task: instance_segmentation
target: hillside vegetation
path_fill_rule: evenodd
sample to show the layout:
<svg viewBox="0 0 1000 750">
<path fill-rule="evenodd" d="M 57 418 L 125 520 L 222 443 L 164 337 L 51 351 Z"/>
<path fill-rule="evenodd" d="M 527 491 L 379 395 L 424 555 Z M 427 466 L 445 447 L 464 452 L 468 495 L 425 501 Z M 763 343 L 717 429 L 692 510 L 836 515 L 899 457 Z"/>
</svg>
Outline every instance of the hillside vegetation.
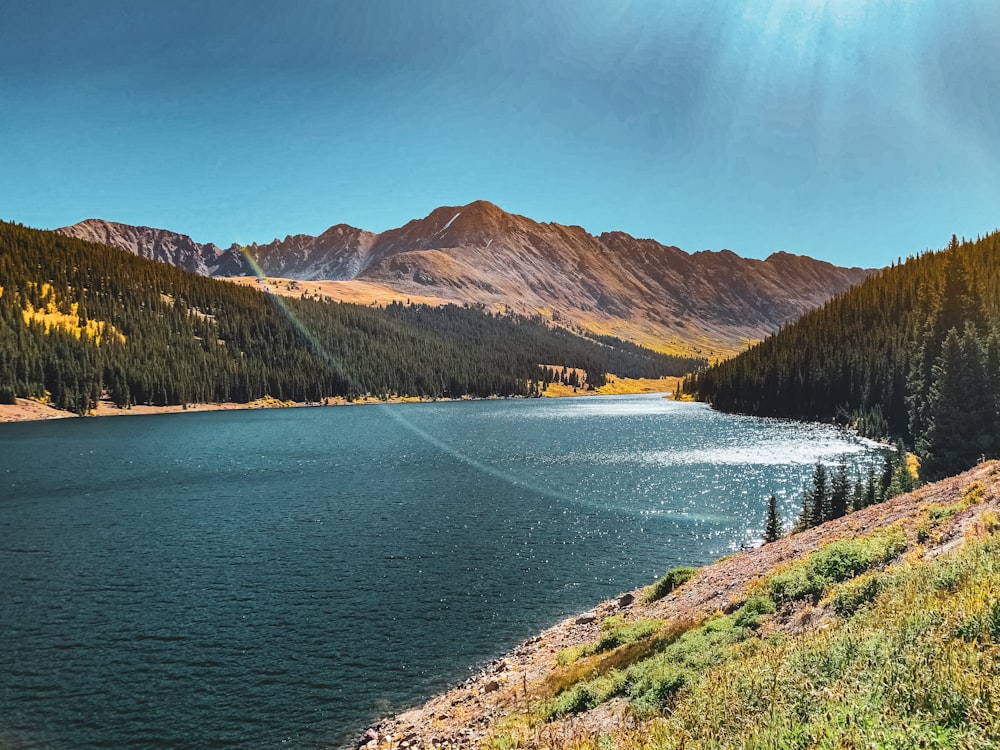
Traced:
<svg viewBox="0 0 1000 750">
<path fill-rule="evenodd" d="M 401 295 L 426 302 L 482 305 L 491 310 L 535 315 L 584 335 L 603 334 L 634 341 L 667 353 L 711 358 L 737 353 L 748 339 L 756 340 L 864 279 L 871 271 L 857 268 L 841 268 L 810 258 L 777 252 L 765 260 L 741 258 L 731 251 L 686 253 L 650 239 L 638 239 L 619 231 L 593 236 L 580 227 L 538 221 L 507 212 L 484 200 L 461 206 L 443 206 L 400 227 L 375 234 L 340 223 L 317 236 L 296 234 L 261 245 L 222 247 L 194 242 L 190 237 L 171 231 L 92 219 L 56 231 L 113 246 L 206 275 L 221 277 L 265 276 L 274 279 L 277 292 L 296 294 L 295 286 L 318 289 L 342 301 L 391 301 Z"/>
<path fill-rule="evenodd" d="M 513 650 L 473 679 L 421 707 L 374 726 L 361 742 L 369 747 L 458 747 L 629 750 L 636 748 L 989 748 L 1000 740 L 1000 462 L 988 462 L 971 471 L 697 570 L 668 574 L 672 585 L 648 587 L 599 605 L 593 612 L 569 619 Z"/>
<path fill-rule="evenodd" d="M 1000 232 L 972 242 L 959 242 L 954 237 L 947 250 L 920 255 L 886 270 L 793 323 L 737 357 L 709 368 L 684 382 L 684 391 L 723 410 L 760 415 L 840 422 L 856 426 L 868 436 L 899 438 L 917 451 L 924 479 L 934 480 L 968 468 L 981 458 L 1000 456 Z"/>
<path fill-rule="evenodd" d="M 473 307 L 394 305 L 385 310 L 308 299 L 289 299 L 203 277 L 102 245 L 0 222 L 0 402 L 12 403 L 17 396 L 47 399 L 60 408 L 86 414 L 105 393 L 122 408 L 135 404 L 167 405 L 194 402 L 250 402 L 265 396 L 281 400 L 319 402 L 328 397 L 395 396 L 445 397 L 534 395 L 544 377 L 542 362 L 586 370 L 588 383 L 601 386 L 606 372 L 633 378 L 681 375 L 701 362 L 666 356 L 614 338 L 586 339 L 546 325 L 540 319 L 486 313 Z"/>
</svg>

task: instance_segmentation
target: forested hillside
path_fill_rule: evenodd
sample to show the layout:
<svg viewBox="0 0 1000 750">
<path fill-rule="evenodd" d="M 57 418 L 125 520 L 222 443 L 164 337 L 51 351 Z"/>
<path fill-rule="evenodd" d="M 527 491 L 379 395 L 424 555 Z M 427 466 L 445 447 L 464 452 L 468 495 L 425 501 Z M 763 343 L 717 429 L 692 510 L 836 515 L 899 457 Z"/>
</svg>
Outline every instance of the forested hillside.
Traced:
<svg viewBox="0 0 1000 750">
<path fill-rule="evenodd" d="M 670 353 L 719 355 L 741 351 L 747 338 L 756 340 L 866 278 L 870 270 L 838 267 L 815 259 L 778 252 L 763 260 L 743 258 L 728 250 L 687 253 L 677 248 L 617 231 L 594 236 L 581 227 L 542 222 L 507 212 L 487 201 L 475 201 L 463 206 L 443 206 L 400 227 L 375 234 L 340 223 L 317 236 L 297 234 L 260 245 L 222 247 L 195 242 L 190 236 L 167 230 L 91 219 L 55 231 L 128 250 L 138 255 L 216 277 L 260 275 L 293 280 L 336 280 L 355 289 L 372 286 L 438 303 L 480 304 L 528 315 L 540 314 L 569 328 L 626 338 Z"/>
<path fill-rule="evenodd" d="M 919 454 L 923 478 L 936 479 L 970 467 L 980 458 L 1000 455 L 1000 233 L 960 244 L 954 236 L 947 250 L 920 255 L 885 271 L 793 323 L 746 352 L 686 380 L 684 390 L 722 410 L 772 416 L 836 421 L 853 424 L 869 436 L 901 438 Z"/>
<path fill-rule="evenodd" d="M 144 402 L 157 405 L 217 401 L 247 402 L 266 395 L 281 399 L 317 402 L 332 396 L 453 396 L 531 395 L 544 375 L 540 364 L 556 364 L 586 369 L 590 382 L 601 382 L 605 372 L 633 378 L 684 373 L 700 362 L 661 355 L 615 339 L 587 340 L 546 326 L 538 319 L 493 315 L 475 309 L 446 306 L 438 309 L 398 305 L 386 310 L 314 300 L 278 298 L 137 257 L 118 249 L 0 222 L 0 400 L 10 402 L 16 397 L 48 398 L 58 407 L 86 414 L 104 393 L 120 406 Z"/>
</svg>

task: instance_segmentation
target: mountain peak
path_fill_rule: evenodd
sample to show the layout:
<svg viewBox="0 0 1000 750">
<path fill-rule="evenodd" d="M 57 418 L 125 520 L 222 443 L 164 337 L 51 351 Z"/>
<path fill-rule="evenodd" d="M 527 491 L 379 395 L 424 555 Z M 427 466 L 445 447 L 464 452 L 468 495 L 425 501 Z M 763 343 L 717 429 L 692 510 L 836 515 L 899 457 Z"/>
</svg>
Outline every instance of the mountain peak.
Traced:
<svg viewBox="0 0 1000 750">
<path fill-rule="evenodd" d="M 99 219 L 89 218 L 70 226 L 59 228 L 56 232 L 88 241 L 126 249 L 141 257 L 178 266 L 186 270 L 203 275 L 211 275 L 216 270 L 218 263 L 217 258 L 223 251 L 213 243 L 202 244 L 194 241 L 188 236 L 173 231 L 142 226 L 136 226 Z"/>
<path fill-rule="evenodd" d="M 424 220 L 444 221 L 444 225 L 450 226 L 452 222 L 461 219 L 466 226 L 479 225 L 496 223 L 501 218 L 510 215 L 491 202 L 484 200 L 477 200 L 462 206 L 443 206 L 433 210 Z"/>
<path fill-rule="evenodd" d="M 413 250 L 425 250 L 437 247 L 455 247 L 485 244 L 502 231 L 506 222 L 513 217 L 489 201 L 478 200 L 462 206 L 440 206 L 423 218 L 410 221 L 401 228 L 384 232 L 377 240 L 376 258 L 382 258 L 402 252 Z"/>
<path fill-rule="evenodd" d="M 606 232 L 597 237 L 578 227 L 538 221 L 505 211 L 490 201 L 477 200 L 461 206 L 442 206 L 398 228 L 374 234 L 343 224 L 334 225 L 317 237 L 301 234 L 251 247 L 250 254 L 266 276 L 312 281 L 329 280 L 375 283 L 396 293 L 549 316 L 565 323 L 623 336 L 656 347 L 704 355 L 739 350 L 747 338 L 758 338 L 864 279 L 869 271 L 837 268 L 828 263 L 780 252 L 765 261 L 742 258 L 728 250 L 688 253 L 650 239 L 637 239 L 623 232 Z M 253 273 L 242 254 L 192 242 L 187 236 L 165 231 L 89 220 L 60 231 L 118 247 L 211 276 L 239 276 Z"/>
<path fill-rule="evenodd" d="M 465 210 L 474 213 L 504 214 L 506 212 L 495 204 L 486 200 L 481 199 L 469 203 L 462 208 Z"/>
</svg>

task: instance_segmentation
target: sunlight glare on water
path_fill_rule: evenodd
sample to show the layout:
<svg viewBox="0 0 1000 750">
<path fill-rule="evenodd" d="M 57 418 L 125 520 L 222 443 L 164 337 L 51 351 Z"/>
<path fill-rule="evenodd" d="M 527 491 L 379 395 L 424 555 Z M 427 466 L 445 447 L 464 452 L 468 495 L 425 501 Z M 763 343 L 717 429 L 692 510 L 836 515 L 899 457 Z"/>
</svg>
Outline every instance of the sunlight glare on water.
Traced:
<svg viewBox="0 0 1000 750">
<path fill-rule="evenodd" d="M 775 492 L 787 523 L 797 514 L 800 491 L 817 460 L 863 466 L 879 459 L 876 447 L 830 427 L 737 417 L 652 396 L 551 399 L 206 413 L 0 425 L 0 564 L 4 605 L 0 610 L 0 745 L 55 748 L 325 747 L 347 744 L 371 719 L 416 703 L 564 616 L 651 581 L 676 564 L 702 564 L 760 539 L 767 495 Z"/>
</svg>

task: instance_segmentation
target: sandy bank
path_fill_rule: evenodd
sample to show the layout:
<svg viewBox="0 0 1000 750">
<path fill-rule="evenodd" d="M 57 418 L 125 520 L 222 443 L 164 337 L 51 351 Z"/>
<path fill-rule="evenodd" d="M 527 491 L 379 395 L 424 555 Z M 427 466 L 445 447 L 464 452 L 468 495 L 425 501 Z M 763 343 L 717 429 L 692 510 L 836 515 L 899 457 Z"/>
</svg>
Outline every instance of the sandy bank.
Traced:
<svg viewBox="0 0 1000 750">
<path fill-rule="evenodd" d="M 420 402 L 425 400 L 414 398 L 398 398 L 383 400 L 368 398 L 351 401 L 339 397 L 326 399 L 321 403 L 310 403 L 286 401 L 266 397 L 249 403 L 224 402 L 196 403 L 161 406 L 145 405 L 134 405 L 128 408 L 120 408 L 107 399 L 100 399 L 96 409 L 86 416 L 91 417 L 109 417 L 149 415 L 274 408 L 296 408 L 303 407 Z M 0 422 L 15 422 L 78 417 L 75 413 L 58 409 L 42 403 L 27 399 L 17 399 L 17 405 L 0 404 Z"/>
<path fill-rule="evenodd" d="M 162 406 L 134 405 L 126 409 L 119 408 L 108 399 L 101 399 L 97 407 L 89 416 L 99 417 L 183 413 L 270 408 L 291 408 L 315 406 L 337 406 L 371 404 L 410 403 L 428 403 L 436 401 L 467 400 L 472 399 L 427 399 L 416 397 L 398 397 L 383 400 L 369 397 L 349 401 L 341 397 L 330 397 L 319 403 L 310 403 L 283 401 L 268 396 L 249 403 L 221 402 Z M 628 379 L 610 375 L 607 384 L 596 390 L 578 390 L 556 383 L 551 384 L 543 395 L 547 397 L 565 397 L 638 394 L 649 393 L 668 393 L 674 389 L 680 378 L 640 379 Z M 0 423 L 78 417 L 75 413 L 61 410 L 37 401 L 18 398 L 16 405 L 0 404 Z"/>
<path fill-rule="evenodd" d="M 70 412 L 62 411 L 32 400 L 18 398 L 15 404 L 0 404 L 0 423 L 54 419 L 77 416 Z"/>
</svg>

